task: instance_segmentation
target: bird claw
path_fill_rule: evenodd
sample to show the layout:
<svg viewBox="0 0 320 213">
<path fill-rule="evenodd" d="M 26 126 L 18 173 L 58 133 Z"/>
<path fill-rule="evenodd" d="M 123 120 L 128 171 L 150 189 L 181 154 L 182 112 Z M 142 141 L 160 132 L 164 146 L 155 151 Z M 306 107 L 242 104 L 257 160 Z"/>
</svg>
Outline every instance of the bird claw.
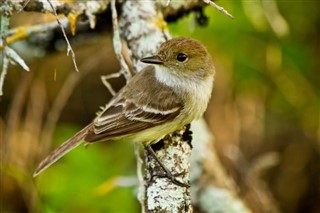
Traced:
<svg viewBox="0 0 320 213">
<path fill-rule="evenodd" d="M 189 184 L 181 182 L 182 181 L 179 181 L 176 177 L 180 176 L 185 174 L 185 172 L 183 172 L 175 174 L 165 172 L 161 174 L 153 174 L 151 177 L 150 182 L 152 181 L 154 177 L 163 178 L 168 178 L 170 181 L 176 185 L 183 187 L 189 188 L 190 186 Z"/>
</svg>

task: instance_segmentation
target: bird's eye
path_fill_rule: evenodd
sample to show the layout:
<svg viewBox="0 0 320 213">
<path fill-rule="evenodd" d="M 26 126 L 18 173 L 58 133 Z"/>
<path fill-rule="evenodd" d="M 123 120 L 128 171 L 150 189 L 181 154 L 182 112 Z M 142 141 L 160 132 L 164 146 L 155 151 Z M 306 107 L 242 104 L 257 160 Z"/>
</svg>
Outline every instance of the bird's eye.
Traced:
<svg viewBox="0 0 320 213">
<path fill-rule="evenodd" d="M 180 62 L 182 62 L 186 60 L 187 58 L 187 56 L 183 53 L 179 53 L 177 56 L 177 60 Z"/>
</svg>

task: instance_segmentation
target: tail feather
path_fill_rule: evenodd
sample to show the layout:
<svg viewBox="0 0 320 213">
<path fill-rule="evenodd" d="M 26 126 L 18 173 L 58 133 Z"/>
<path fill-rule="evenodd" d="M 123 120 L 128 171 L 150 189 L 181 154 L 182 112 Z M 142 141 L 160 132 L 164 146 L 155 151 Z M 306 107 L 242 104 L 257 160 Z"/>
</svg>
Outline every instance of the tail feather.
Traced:
<svg viewBox="0 0 320 213">
<path fill-rule="evenodd" d="M 92 126 L 92 124 L 90 124 L 84 128 L 77 133 L 72 137 L 66 141 L 56 149 L 48 156 L 41 162 L 35 171 L 33 175 L 33 177 L 36 177 L 37 176 L 47 168 L 51 165 L 57 161 L 66 154 L 70 151 L 72 150 L 82 143 L 84 138 L 86 135 L 88 131 Z"/>
</svg>

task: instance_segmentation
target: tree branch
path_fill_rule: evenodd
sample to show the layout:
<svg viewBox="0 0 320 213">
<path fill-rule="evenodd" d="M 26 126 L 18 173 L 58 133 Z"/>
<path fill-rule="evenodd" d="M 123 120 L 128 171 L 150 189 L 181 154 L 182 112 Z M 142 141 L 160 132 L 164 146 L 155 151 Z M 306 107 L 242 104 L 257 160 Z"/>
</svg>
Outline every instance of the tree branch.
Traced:
<svg viewBox="0 0 320 213">
<path fill-rule="evenodd" d="M 169 36 L 162 15 L 158 13 L 155 2 L 151 1 L 128 0 L 123 3 L 122 8 L 122 15 L 120 18 L 119 23 L 123 37 L 126 40 L 133 63 L 134 68 L 138 71 L 142 69 L 145 65 L 139 61 L 140 58 L 155 53 L 161 43 L 165 41 Z M 145 185 L 143 210 L 147 212 L 192 212 L 190 192 L 189 188 L 177 186 L 168 179 L 154 176 L 154 173 L 159 173 L 158 163 L 154 161 L 153 157 L 146 153 L 146 172 L 145 179 L 147 183 Z M 163 147 L 159 147 L 155 151 L 159 159 L 172 174 L 182 173 L 180 182 L 189 183 L 189 162 L 191 151 L 190 145 L 182 139 L 185 129 L 164 138 Z"/>
<path fill-rule="evenodd" d="M 123 56 L 122 53 L 122 47 L 121 40 L 118 23 L 118 16 L 116 6 L 116 2 L 115 0 L 111 0 L 112 19 L 113 27 L 113 44 L 115 53 L 120 63 L 121 68 L 120 73 L 122 73 L 126 79 L 128 81 L 132 76 L 130 72 L 129 67 L 125 61 Z"/>
<path fill-rule="evenodd" d="M 145 161 L 146 165 L 145 184 L 145 205 L 144 207 L 147 211 L 156 213 L 161 212 L 192 212 L 193 210 L 191 203 L 191 198 L 190 187 L 178 185 L 164 175 L 163 170 L 153 156 L 146 152 Z M 187 185 L 191 184 L 189 179 L 191 148 L 191 139 L 188 124 L 188 126 L 172 134 L 166 136 L 163 140 L 152 146 L 155 151 L 160 162 L 162 162 L 166 168 L 174 177 L 178 181 Z"/>
</svg>

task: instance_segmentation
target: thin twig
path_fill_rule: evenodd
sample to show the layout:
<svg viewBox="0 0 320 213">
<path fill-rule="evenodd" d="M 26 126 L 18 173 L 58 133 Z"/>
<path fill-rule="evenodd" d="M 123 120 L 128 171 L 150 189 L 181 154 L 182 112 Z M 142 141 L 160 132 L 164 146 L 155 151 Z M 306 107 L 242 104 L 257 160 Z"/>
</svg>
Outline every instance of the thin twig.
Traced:
<svg viewBox="0 0 320 213">
<path fill-rule="evenodd" d="M 123 74 L 127 81 L 132 77 L 131 73 L 127 64 L 125 61 L 123 56 L 121 52 L 122 50 L 122 46 L 121 41 L 118 24 L 118 17 L 115 2 L 115 0 L 111 0 L 112 21 L 113 25 L 113 42 L 114 50 L 119 61 L 121 67 L 121 71 L 119 71 Z"/>
<path fill-rule="evenodd" d="M 107 88 L 112 95 L 113 97 L 116 93 L 114 89 L 113 89 L 111 84 L 107 81 L 109 80 L 107 79 L 118 78 L 122 75 L 121 71 L 118 72 L 109 74 L 110 75 L 105 75 L 101 76 L 101 80 L 102 82 Z"/>
<path fill-rule="evenodd" d="M 222 7 L 213 2 L 214 1 L 208 0 L 202 0 L 207 4 L 208 4 L 212 6 L 216 9 L 223 13 L 225 15 L 233 19 L 235 17 L 233 16 L 226 10 Z"/>
<path fill-rule="evenodd" d="M 72 60 L 75 68 L 77 72 L 79 72 L 76 61 L 75 54 L 70 44 L 66 34 L 63 26 L 59 19 L 58 15 L 55 9 L 50 0 L 47 0 L 47 1 L 50 5 L 50 6 L 52 9 L 58 23 L 62 31 L 62 32 L 67 44 L 67 54 L 68 56 L 71 51 L 72 56 Z"/>
<path fill-rule="evenodd" d="M 24 9 L 30 1 L 31 0 L 26 0 L 23 5 L 22 8 L 17 12 L 19 13 L 24 10 Z"/>
</svg>

